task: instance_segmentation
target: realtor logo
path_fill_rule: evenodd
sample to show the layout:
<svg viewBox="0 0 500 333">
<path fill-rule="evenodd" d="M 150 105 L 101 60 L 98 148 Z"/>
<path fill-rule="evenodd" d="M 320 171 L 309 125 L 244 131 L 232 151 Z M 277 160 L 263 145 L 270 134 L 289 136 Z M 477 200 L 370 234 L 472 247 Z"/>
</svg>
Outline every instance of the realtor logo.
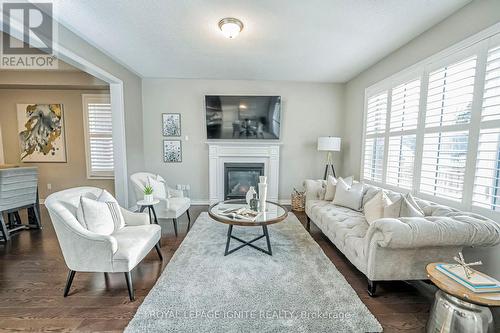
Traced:
<svg viewBox="0 0 500 333">
<path fill-rule="evenodd" d="M 53 19 L 53 3 L 4 2 L 1 9 L 3 25 L 2 44 L 0 68 L 7 69 L 52 69 L 57 68 L 57 60 L 53 54 L 53 46 L 55 31 L 55 25 Z"/>
</svg>

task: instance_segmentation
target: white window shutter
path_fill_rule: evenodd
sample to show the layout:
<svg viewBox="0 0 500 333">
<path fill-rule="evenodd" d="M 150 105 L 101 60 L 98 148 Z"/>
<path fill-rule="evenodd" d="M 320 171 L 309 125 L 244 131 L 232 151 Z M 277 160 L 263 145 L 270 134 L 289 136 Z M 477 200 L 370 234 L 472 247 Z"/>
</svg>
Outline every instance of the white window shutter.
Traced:
<svg viewBox="0 0 500 333">
<path fill-rule="evenodd" d="M 87 173 L 89 178 L 112 178 L 114 174 L 113 142 L 112 137 L 112 115 L 109 95 L 83 95 L 84 115 L 86 127 L 86 136 L 87 168 Z"/>
</svg>

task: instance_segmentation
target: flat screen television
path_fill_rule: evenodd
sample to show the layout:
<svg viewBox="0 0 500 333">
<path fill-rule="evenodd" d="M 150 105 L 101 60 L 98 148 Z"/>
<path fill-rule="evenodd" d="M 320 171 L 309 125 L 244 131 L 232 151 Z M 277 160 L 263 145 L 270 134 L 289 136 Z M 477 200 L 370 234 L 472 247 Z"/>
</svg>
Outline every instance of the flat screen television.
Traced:
<svg viewBox="0 0 500 333">
<path fill-rule="evenodd" d="M 206 117 L 207 139 L 224 139 L 229 140 L 238 139 L 251 139 L 278 140 L 280 136 L 281 106 L 281 96 L 251 96 L 205 95 Z"/>
</svg>

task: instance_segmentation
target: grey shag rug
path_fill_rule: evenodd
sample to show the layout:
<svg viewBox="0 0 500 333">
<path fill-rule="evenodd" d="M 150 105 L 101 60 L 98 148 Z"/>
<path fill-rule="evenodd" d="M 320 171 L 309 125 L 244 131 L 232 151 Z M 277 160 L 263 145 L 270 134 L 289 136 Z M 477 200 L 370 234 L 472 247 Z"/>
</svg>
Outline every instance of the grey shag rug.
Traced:
<svg viewBox="0 0 500 333">
<path fill-rule="evenodd" d="M 227 256 L 224 253 L 228 225 L 211 220 L 207 213 L 202 213 L 152 289 L 124 332 L 319 332 L 382 332 L 382 327 L 361 301 L 354 291 L 293 214 L 283 222 L 269 226 L 273 256 L 268 255 L 247 246 Z M 242 227 L 234 226 L 233 235 L 249 240 L 262 233 L 262 227 Z M 265 248 L 264 238 L 254 243 Z M 231 248 L 242 244 L 232 239 Z"/>
</svg>

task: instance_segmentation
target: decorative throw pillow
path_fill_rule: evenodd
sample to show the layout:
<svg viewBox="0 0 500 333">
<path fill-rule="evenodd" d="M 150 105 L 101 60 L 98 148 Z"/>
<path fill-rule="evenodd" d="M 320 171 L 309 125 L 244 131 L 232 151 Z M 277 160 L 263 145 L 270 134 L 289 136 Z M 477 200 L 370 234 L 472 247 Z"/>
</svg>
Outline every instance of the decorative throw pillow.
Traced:
<svg viewBox="0 0 500 333">
<path fill-rule="evenodd" d="M 360 212 L 364 191 L 364 183 L 355 183 L 350 186 L 341 178 L 338 179 L 335 196 L 333 200 L 333 204 L 346 207 Z"/>
<path fill-rule="evenodd" d="M 152 187 L 153 191 L 153 196 L 156 198 L 167 198 L 167 196 L 165 184 L 164 179 L 160 177 L 161 180 L 158 179 L 158 175 L 156 178 L 149 176 L 147 177 L 148 181 L 148 184 Z"/>
<path fill-rule="evenodd" d="M 113 233 L 115 226 L 113 216 L 109 207 L 108 203 L 81 197 L 80 202 L 82 207 L 83 219 L 87 229 L 92 232 L 103 235 L 109 235 Z"/>
<path fill-rule="evenodd" d="M 400 212 L 399 217 L 424 217 L 425 215 L 423 211 L 420 208 L 413 197 L 409 192 L 403 199 Z"/>
<path fill-rule="evenodd" d="M 329 175 L 326 182 L 326 187 L 325 191 L 324 200 L 330 201 L 334 199 L 336 189 L 337 181 L 334 177 Z"/>
<path fill-rule="evenodd" d="M 103 189 L 101 193 L 95 200 L 95 196 L 82 195 L 80 199 L 80 204 L 77 210 L 77 219 L 83 227 L 90 231 L 102 234 L 108 235 L 115 231 L 124 227 L 125 225 L 124 219 L 119 205 L 115 198 L 110 193 Z M 99 221 L 99 214 L 95 215 L 94 211 L 91 211 L 93 207 L 96 211 L 103 214 L 102 221 Z M 109 219 L 111 216 L 111 225 L 112 229 L 109 233 Z"/>
<path fill-rule="evenodd" d="M 400 197 L 398 200 L 394 201 L 390 201 L 390 199 L 388 199 L 390 203 L 386 206 L 384 208 L 384 217 L 387 218 L 399 218 L 403 199 L 403 197 Z"/>
<path fill-rule="evenodd" d="M 384 217 L 384 207 L 392 203 L 390 201 L 382 190 L 379 190 L 374 197 L 365 203 L 363 210 L 366 219 L 369 224 L 376 220 Z"/>
</svg>

